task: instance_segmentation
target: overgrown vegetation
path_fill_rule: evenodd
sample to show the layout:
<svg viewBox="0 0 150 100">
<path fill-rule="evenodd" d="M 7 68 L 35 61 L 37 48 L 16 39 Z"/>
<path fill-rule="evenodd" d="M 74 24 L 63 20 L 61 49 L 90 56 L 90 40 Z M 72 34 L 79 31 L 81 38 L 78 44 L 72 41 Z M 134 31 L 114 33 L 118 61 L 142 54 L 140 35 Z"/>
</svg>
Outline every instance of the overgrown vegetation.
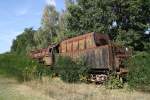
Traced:
<svg viewBox="0 0 150 100">
<path fill-rule="evenodd" d="M 111 37 L 112 40 L 123 45 L 128 46 L 130 46 L 135 49 L 133 50 L 140 51 L 146 50 L 149 46 L 147 44 L 149 40 L 150 42 L 149 37 L 150 29 L 149 31 L 150 25 L 150 8 L 150 1 L 148 0 L 99 0 L 74 0 L 78 3 L 72 4 L 68 7 L 67 26 L 66 24 L 67 29 L 76 33 L 77 34 L 84 34 L 88 32 L 95 32 L 107 34 Z"/>
<path fill-rule="evenodd" d="M 73 83 L 81 81 L 86 81 L 87 75 L 88 75 L 89 67 L 83 60 L 74 61 L 72 60 L 68 57 L 60 57 L 62 56 L 58 57 L 57 61 L 54 68 L 55 72 L 59 74 L 60 77 L 63 81 Z"/>
<path fill-rule="evenodd" d="M 14 53 L 7 53 L 5 54 L 1 54 L 0 57 L 0 75 L 17 78 L 20 81 L 27 81 L 36 79 L 40 79 L 45 76 L 47 76 L 51 78 L 55 76 L 59 75 L 60 77 L 63 81 L 73 83 L 81 81 L 86 81 L 86 80 L 88 73 L 88 66 L 81 60 L 76 62 L 67 57 L 58 57 L 57 61 L 56 62 L 53 66 L 51 66 L 52 68 L 45 66 L 23 55 L 18 55 Z"/>
<path fill-rule="evenodd" d="M 126 81 L 130 89 L 133 89 L 145 91 L 150 91 L 150 73 L 149 75 L 150 71 L 150 56 L 149 52 L 137 52 L 129 59 L 125 63 L 128 68 L 128 72 L 129 70 L 127 77 L 126 76 L 127 81 Z M 125 87 L 124 86 L 124 84 L 122 80 L 120 80 L 120 78 L 114 75 L 110 75 L 109 78 L 109 79 L 106 83 L 106 87 L 112 89 L 116 89 Z"/>
<path fill-rule="evenodd" d="M 118 89 L 123 88 L 124 84 L 122 80 L 117 76 L 115 74 L 111 74 L 110 73 L 109 78 L 106 82 L 105 84 L 108 89 Z"/>
<path fill-rule="evenodd" d="M 27 81 L 29 80 L 41 78 L 43 76 L 47 75 L 51 76 L 51 74 L 52 74 L 50 69 L 45 67 L 44 68 L 42 64 L 41 66 L 38 62 L 32 60 L 24 55 L 20 55 L 13 53 L 7 53 L 5 54 L 1 54 L 0 57 L 0 75 L 2 75 L 8 77 L 12 77 L 16 78 L 20 81 Z"/>
<path fill-rule="evenodd" d="M 41 22 L 41 26 L 38 30 L 34 30 L 31 28 L 26 28 L 22 34 L 18 36 L 13 42 L 11 49 L 11 53 L 0 55 L 0 74 L 17 77 L 22 80 L 30 80 L 38 77 L 39 78 L 44 75 L 53 76 L 52 74 L 56 73 L 60 75 L 61 79 L 67 82 L 76 82 L 81 79 L 85 80 L 88 69 L 88 66 L 82 61 L 73 61 L 68 58 L 64 58 L 60 57 L 57 61 L 55 65 L 53 70 L 48 69 L 50 68 L 43 67 L 36 62 L 30 59 L 23 56 L 30 51 L 35 49 L 48 47 L 48 45 L 58 42 L 66 37 L 75 36 L 80 34 L 84 34 L 88 32 L 95 32 L 104 33 L 108 34 L 111 38 L 113 42 L 117 43 L 122 45 L 129 46 L 136 52 L 140 50 L 139 54 L 134 55 L 129 61 L 127 65 L 129 69 L 128 79 L 128 83 L 130 87 L 135 88 L 147 88 L 150 83 L 150 67 L 149 69 L 150 62 L 150 58 L 149 60 L 150 55 L 147 53 L 140 53 L 141 52 L 149 52 L 150 46 L 150 0 L 66 0 L 66 10 L 59 13 L 53 5 L 46 5 L 43 14 Z M 110 84 L 110 88 L 115 88 L 122 87 L 122 83 L 120 83 L 118 78 L 114 77 L 111 77 L 107 84 Z"/>
<path fill-rule="evenodd" d="M 139 53 L 131 58 L 130 60 L 129 58 L 128 67 L 129 71 L 128 78 L 128 83 L 131 89 L 132 88 L 144 90 L 150 91 L 150 87 L 149 89 L 150 85 L 150 54 L 148 53 L 142 52 L 144 53 Z"/>
</svg>

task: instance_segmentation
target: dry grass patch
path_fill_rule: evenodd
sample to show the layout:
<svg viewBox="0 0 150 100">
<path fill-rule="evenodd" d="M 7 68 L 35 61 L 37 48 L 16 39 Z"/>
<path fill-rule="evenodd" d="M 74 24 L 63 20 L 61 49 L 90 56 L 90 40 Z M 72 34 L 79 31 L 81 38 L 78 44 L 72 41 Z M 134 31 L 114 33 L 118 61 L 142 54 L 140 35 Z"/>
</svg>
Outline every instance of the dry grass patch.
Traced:
<svg viewBox="0 0 150 100">
<path fill-rule="evenodd" d="M 62 82 L 59 78 L 50 79 L 48 78 L 43 78 L 42 81 L 35 81 L 24 83 L 27 85 L 31 87 L 36 90 L 41 92 L 56 100 L 149 100 L 150 96 L 150 94 L 146 93 L 139 92 L 135 91 L 128 91 L 125 89 L 121 89 L 115 90 L 105 89 L 105 87 L 101 86 L 97 86 L 94 84 L 83 84 L 85 83 L 77 84 L 71 84 Z"/>
<path fill-rule="evenodd" d="M 56 100 L 49 97 L 49 96 L 44 94 L 39 91 L 37 91 L 26 85 L 18 83 L 15 79 L 5 78 L 0 76 L 0 100 Z"/>
</svg>

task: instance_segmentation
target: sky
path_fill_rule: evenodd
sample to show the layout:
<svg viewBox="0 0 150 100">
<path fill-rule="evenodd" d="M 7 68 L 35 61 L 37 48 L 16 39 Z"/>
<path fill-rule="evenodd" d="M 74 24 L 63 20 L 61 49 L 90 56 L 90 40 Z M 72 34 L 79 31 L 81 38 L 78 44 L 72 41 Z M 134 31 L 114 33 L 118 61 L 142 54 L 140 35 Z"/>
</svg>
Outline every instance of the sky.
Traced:
<svg viewBox="0 0 150 100">
<path fill-rule="evenodd" d="M 13 39 L 15 39 L 17 35 L 21 34 L 25 28 L 32 27 L 35 29 L 38 29 L 40 25 L 41 21 L 41 18 L 44 7 L 46 4 L 50 4 L 56 6 L 56 8 L 58 11 L 62 11 L 60 10 L 64 9 L 64 0 L 1 0 L 0 5 L 0 53 L 2 53 L 10 51 L 10 48 L 12 44 Z"/>
</svg>

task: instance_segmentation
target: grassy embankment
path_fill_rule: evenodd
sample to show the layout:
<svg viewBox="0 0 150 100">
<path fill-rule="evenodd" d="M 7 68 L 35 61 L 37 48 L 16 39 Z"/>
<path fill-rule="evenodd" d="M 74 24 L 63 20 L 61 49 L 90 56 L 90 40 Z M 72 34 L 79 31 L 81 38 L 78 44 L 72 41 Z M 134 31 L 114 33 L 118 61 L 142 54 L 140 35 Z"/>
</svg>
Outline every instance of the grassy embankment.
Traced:
<svg viewBox="0 0 150 100">
<path fill-rule="evenodd" d="M 54 100 L 52 99 L 48 96 L 43 94 L 39 91 L 35 90 L 28 86 L 23 84 L 18 83 L 18 81 L 15 81 L 17 80 L 10 78 L 6 78 L 5 76 L 5 78 L 0 76 L 0 100 Z"/>
<path fill-rule="evenodd" d="M 79 84 L 73 84 L 65 83 L 58 78 L 48 79 L 50 78 L 43 78 L 41 82 L 41 80 L 37 81 L 37 80 L 30 81 L 23 83 L 19 83 L 15 80 L 8 78 L 10 79 L 0 77 L 0 100 L 149 100 L 150 96 L 148 93 L 133 91 L 128 91 L 125 89 L 118 89 L 112 90 L 104 88 L 106 87 L 101 86 L 97 86 L 94 84 L 87 84 L 83 83 Z"/>
<path fill-rule="evenodd" d="M 13 54 L 2 54 L 4 55 L 0 55 L 0 75 L 2 76 L 13 77 L 20 80 L 31 80 L 29 81 L 21 84 L 15 81 L 16 82 L 11 82 L 11 79 L 6 80 L 6 78 L 1 78 L 0 81 L 0 99 L 4 100 L 8 100 L 12 97 L 12 100 L 39 100 L 35 98 L 40 98 L 41 97 L 45 100 L 49 99 L 60 100 L 68 100 L 72 99 L 77 100 L 93 100 L 91 99 L 99 100 L 101 97 L 101 100 L 113 100 L 111 99 L 120 100 L 128 100 L 126 99 L 133 100 L 139 99 L 144 100 L 148 100 L 150 97 L 149 93 L 138 92 L 134 91 L 130 92 L 125 89 L 114 90 L 106 89 L 105 87 L 101 86 L 97 86 L 92 84 L 78 83 L 74 84 L 66 83 L 57 78 L 52 79 L 47 75 L 50 75 L 49 71 L 46 71 L 49 69 L 45 69 L 41 67 L 35 62 L 23 56 L 21 56 Z M 150 69 L 149 67 L 150 63 L 149 59 L 150 55 L 146 53 L 141 53 L 131 58 L 128 64 L 130 72 L 129 73 L 128 80 L 128 84 L 131 88 L 138 89 L 149 90 L 150 80 L 149 82 L 150 77 L 149 72 L 150 74 Z M 68 72 L 69 71 L 64 71 L 62 75 L 66 75 L 64 73 Z M 42 80 L 36 80 L 38 75 L 38 77 Z M 48 79 L 43 77 L 48 76 Z M 38 94 L 42 95 L 39 97 Z"/>
</svg>

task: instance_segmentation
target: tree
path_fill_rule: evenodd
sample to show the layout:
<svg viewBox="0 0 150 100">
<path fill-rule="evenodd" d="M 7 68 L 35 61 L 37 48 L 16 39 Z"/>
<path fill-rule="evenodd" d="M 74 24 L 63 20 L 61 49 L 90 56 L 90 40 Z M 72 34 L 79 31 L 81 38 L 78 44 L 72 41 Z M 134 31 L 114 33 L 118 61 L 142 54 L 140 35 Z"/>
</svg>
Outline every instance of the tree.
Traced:
<svg viewBox="0 0 150 100">
<path fill-rule="evenodd" d="M 125 34 L 132 33 L 133 35 L 131 36 L 136 36 L 134 40 L 133 37 L 127 37 L 129 38 L 133 41 L 128 44 L 130 45 L 134 45 L 131 43 L 144 45 L 144 40 L 142 40 L 144 33 L 144 31 L 147 25 L 147 23 L 150 23 L 150 1 L 148 0 L 77 0 L 77 2 L 76 4 L 72 4 L 68 7 L 67 26 L 67 30 L 75 32 L 76 34 L 79 33 L 96 32 L 109 34 L 113 41 L 118 42 L 118 40 L 121 41 L 126 41 L 126 43 L 128 39 L 124 38 L 122 38 L 118 39 L 118 38 L 123 36 L 124 33 Z M 144 50 L 144 48 L 143 47 L 139 48 L 138 46 L 140 45 L 135 45 L 132 47 L 136 50 Z M 119 32 L 123 32 L 123 34 L 122 33 Z"/>
<path fill-rule="evenodd" d="M 65 0 L 65 5 L 67 9 L 70 5 L 75 3 L 77 1 L 75 0 Z"/>
<path fill-rule="evenodd" d="M 58 36 L 59 40 L 61 40 L 65 38 L 66 26 L 66 16 L 67 12 L 63 10 L 60 14 L 58 23 L 59 27 L 59 32 Z"/>
<path fill-rule="evenodd" d="M 23 33 L 21 35 L 17 36 L 16 40 L 13 41 L 13 44 L 11 48 L 11 51 L 19 53 L 26 53 L 31 51 L 32 50 L 38 49 L 41 48 L 47 48 L 48 46 L 49 45 L 53 43 L 58 41 L 58 35 L 60 34 L 58 34 L 62 29 L 59 30 L 60 26 L 64 26 L 63 25 L 63 20 L 60 21 L 59 19 L 59 14 L 56 10 L 54 6 L 49 4 L 50 5 L 46 5 L 44 10 L 41 23 L 42 23 L 42 26 L 36 31 L 31 28 L 29 28 L 25 29 Z M 61 22 L 62 25 L 59 25 L 59 21 Z M 62 16 L 61 20 L 62 18 L 63 18 Z"/>
<path fill-rule="evenodd" d="M 45 37 L 46 40 L 50 40 L 46 38 L 52 37 L 51 38 L 50 42 L 51 42 L 55 41 L 53 40 L 55 36 L 56 38 L 57 35 L 58 27 L 59 13 L 58 13 L 53 5 L 46 5 L 46 6 L 43 13 L 42 20 L 42 28 L 45 32 L 46 30 L 49 37 Z"/>
<path fill-rule="evenodd" d="M 109 20 L 107 20 L 110 15 L 109 16 L 109 12 L 107 12 L 105 6 L 106 8 L 105 4 L 106 6 L 105 2 L 108 0 L 105 1 L 99 0 L 78 0 L 78 3 L 73 5 L 70 5 L 68 8 L 69 16 L 68 14 L 67 22 L 67 26 L 68 30 L 75 31 L 73 32 L 79 33 L 83 33 L 95 31 L 105 33 L 104 30 L 108 30 L 106 29 L 109 23 Z"/>
<path fill-rule="evenodd" d="M 44 48 L 48 47 L 49 43 L 50 45 L 51 39 L 51 38 L 49 34 L 48 35 L 48 31 L 44 30 L 41 28 L 40 27 L 34 35 L 34 39 L 36 44 L 36 48 L 39 49 L 40 48 Z"/>
<path fill-rule="evenodd" d="M 26 28 L 22 34 L 17 36 L 17 37 L 14 41 L 13 39 L 13 43 L 11 47 L 11 51 L 13 52 L 17 52 L 18 54 L 25 53 L 29 52 L 30 51 L 36 47 L 36 42 L 35 44 L 34 38 L 33 38 L 36 31 L 34 30 L 32 29 L 34 28 Z"/>
</svg>

